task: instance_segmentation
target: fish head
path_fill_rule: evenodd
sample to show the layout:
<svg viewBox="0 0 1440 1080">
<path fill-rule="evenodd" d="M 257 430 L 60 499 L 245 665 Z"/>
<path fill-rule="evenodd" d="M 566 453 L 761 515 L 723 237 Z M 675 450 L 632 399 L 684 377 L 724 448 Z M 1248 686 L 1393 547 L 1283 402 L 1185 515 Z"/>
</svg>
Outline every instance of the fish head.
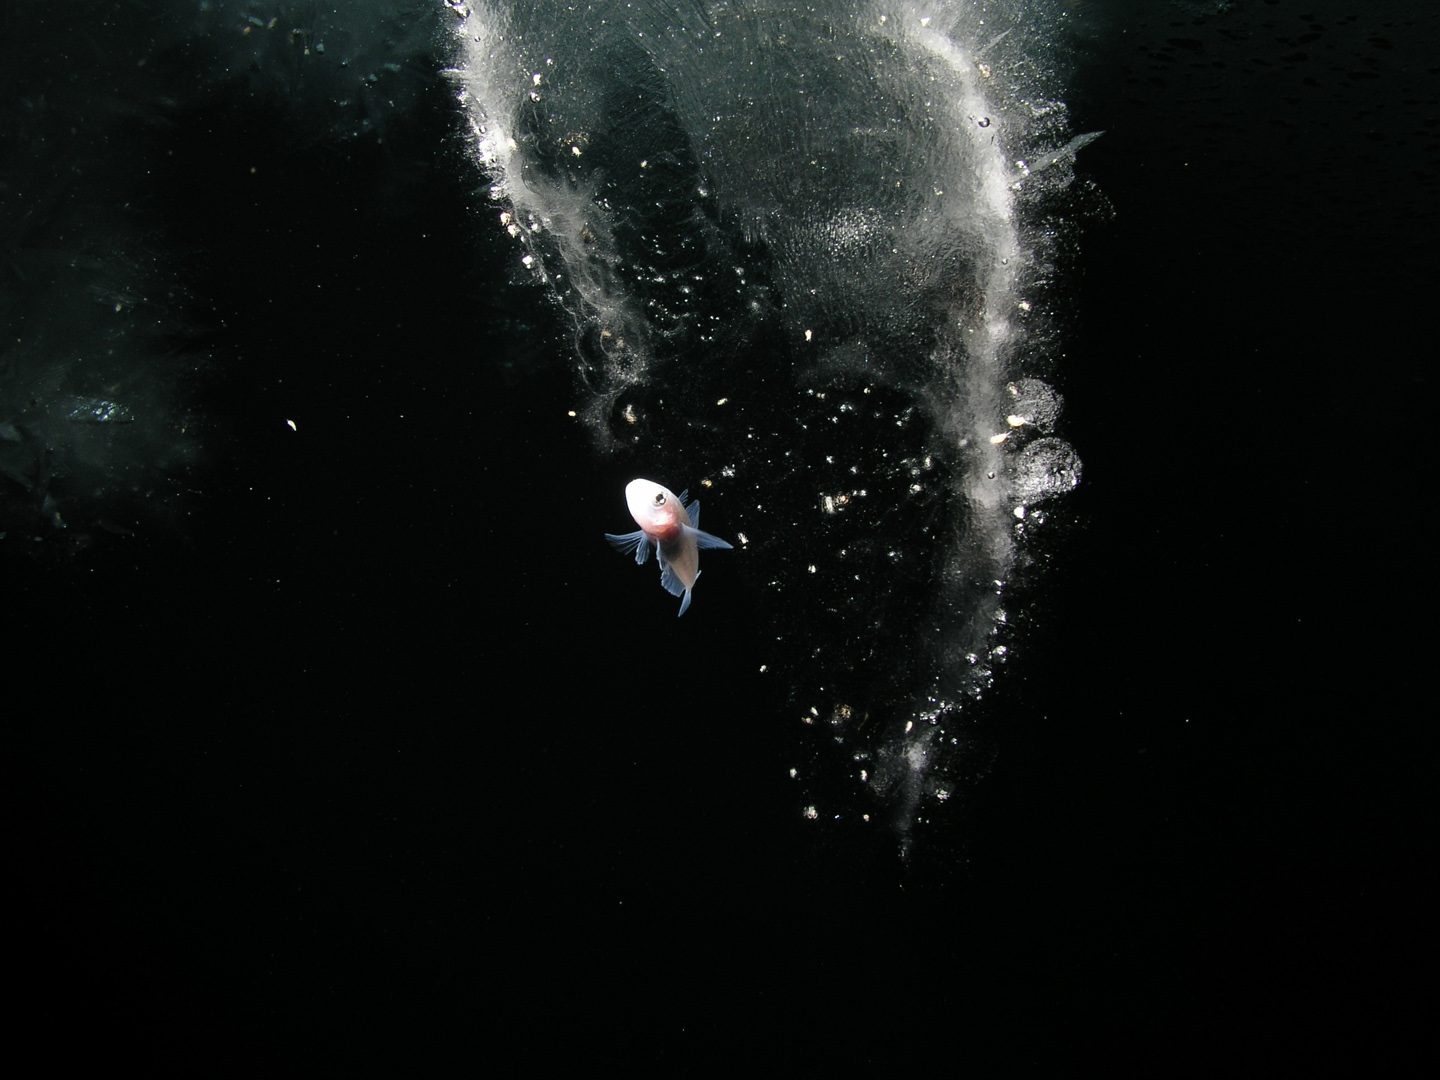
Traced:
<svg viewBox="0 0 1440 1080">
<path fill-rule="evenodd" d="M 678 498 L 667 487 L 645 479 L 635 479 L 626 486 L 626 499 L 629 510 L 637 524 L 646 530 L 665 530 L 679 523 L 689 523 L 684 510 Z"/>
</svg>

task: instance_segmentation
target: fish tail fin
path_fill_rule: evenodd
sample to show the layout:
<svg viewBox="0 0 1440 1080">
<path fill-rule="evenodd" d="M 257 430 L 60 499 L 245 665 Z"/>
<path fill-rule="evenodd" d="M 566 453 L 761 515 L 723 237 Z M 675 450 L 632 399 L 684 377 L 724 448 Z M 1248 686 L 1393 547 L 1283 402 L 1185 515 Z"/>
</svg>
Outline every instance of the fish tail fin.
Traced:
<svg viewBox="0 0 1440 1080">
<path fill-rule="evenodd" d="M 681 606 L 677 616 L 683 615 L 690 605 L 692 596 L 692 591 L 703 571 L 697 571 L 694 581 L 690 587 L 683 590 L 683 596 Z"/>
</svg>

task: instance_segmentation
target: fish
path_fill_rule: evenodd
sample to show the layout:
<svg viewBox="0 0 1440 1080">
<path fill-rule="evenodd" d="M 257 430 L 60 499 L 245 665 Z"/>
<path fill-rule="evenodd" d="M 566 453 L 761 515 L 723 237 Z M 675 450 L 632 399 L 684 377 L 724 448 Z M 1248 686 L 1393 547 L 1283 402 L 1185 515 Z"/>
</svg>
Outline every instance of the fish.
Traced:
<svg viewBox="0 0 1440 1080">
<path fill-rule="evenodd" d="M 700 549 L 733 549 L 731 544 L 698 528 L 700 508 L 699 500 L 684 505 L 689 491 L 683 491 L 678 498 L 667 487 L 646 479 L 634 479 L 627 485 L 625 493 L 628 508 L 640 530 L 623 535 L 605 534 L 606 539 L 621 553 L 634 554 L 637 565 L 645 564 L 653 544 L 660 567 L 662 587 L 675 596 L 683 596 L 678 615 L 683 615 L 690 605 L 694 586 L 700 575 L 698 561 Z"/>
</svg>

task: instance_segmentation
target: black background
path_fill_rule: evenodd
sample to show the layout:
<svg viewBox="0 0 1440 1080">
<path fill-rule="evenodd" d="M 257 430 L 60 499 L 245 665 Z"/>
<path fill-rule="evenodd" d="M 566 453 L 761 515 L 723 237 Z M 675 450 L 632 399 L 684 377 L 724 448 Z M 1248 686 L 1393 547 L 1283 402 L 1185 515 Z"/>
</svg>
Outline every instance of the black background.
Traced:
<svg viewBox="0 0 1440 1080">
<path fill-rule="evenodd" d="M 1421 341 L 1433 291 L 1436 16 L 1325 3 L 1086 5 L 1070 107 L 1076 131 L 1107 129 L 1077 165 L 1113 208 L 1085 228 L 1072 349 L 1059 374 L 1086 475 L 1021 649 L 987 706 L 997 760 L 983 781 L 933 816 L 906 862 L 885 829 L 849 831 L 803 820 L 786 776 L 803 736 L 757 668 L 764 651 L 740 563 L 716 569 L 686 620 L 596 538 L 621 527 L 628 464 L 597 458 L 578 422 L 562 324 L 540 294 L 512 280 L 514 252 L 485 208 L 438 58 L 396 121 L 347 138 L 251 76 L 195 71 L 195 50 L 146 45 L 164 32 L 125 3 L 85 24 L 104 61 L 76 66 L 71 24 L 37 3 L 16 9 L 34 52 L 5 93 L 47 91 L 62 128 L 96 98 L 139 100 L 144 122 L 99 115 L 93 138 L 131 139 L 154 184 L 147 208 L 194 289 L 183 333 L 211 365 L 199 391 L 214 426 L 184 528 L 97 542 L 75 553 L 5 559 L 6 789 L 13 969 L 30 1038 L 60 1059 L 93 1051 L 220 1070 L 273 1062 L 606 1061 L 684 1066 L 737 1058 L 875 1067 L 925 1059 L 1019 1070 L 1283 1068 L 1401 1045 L 1421 1021 L 1422 923 L 1436 868 L 1422 797 L 1433 763 L 1417 688 L 1432 578 L 1419 527 L 1430 499 L 1422 449 L 1431 358 Z"/>
</svg>

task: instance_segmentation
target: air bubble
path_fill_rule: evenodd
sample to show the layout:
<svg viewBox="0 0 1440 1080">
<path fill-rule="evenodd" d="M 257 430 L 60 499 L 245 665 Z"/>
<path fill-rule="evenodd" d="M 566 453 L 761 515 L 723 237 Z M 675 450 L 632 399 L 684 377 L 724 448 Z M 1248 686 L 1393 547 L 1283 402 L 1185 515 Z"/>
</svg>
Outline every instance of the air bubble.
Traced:
<svg viewBox="0 0 1440 1080">
<path fill-rule="evenodd" d="M 1015 459 L 1012 469 L 1013 497 L 1017 503 L 1029 504 L 1067 493 L 1079 484 L 1081 473 L 1081 460 L 1069 444 L 1058 438 L 1041 438 L 1025 447 Z"/>
</svg>

